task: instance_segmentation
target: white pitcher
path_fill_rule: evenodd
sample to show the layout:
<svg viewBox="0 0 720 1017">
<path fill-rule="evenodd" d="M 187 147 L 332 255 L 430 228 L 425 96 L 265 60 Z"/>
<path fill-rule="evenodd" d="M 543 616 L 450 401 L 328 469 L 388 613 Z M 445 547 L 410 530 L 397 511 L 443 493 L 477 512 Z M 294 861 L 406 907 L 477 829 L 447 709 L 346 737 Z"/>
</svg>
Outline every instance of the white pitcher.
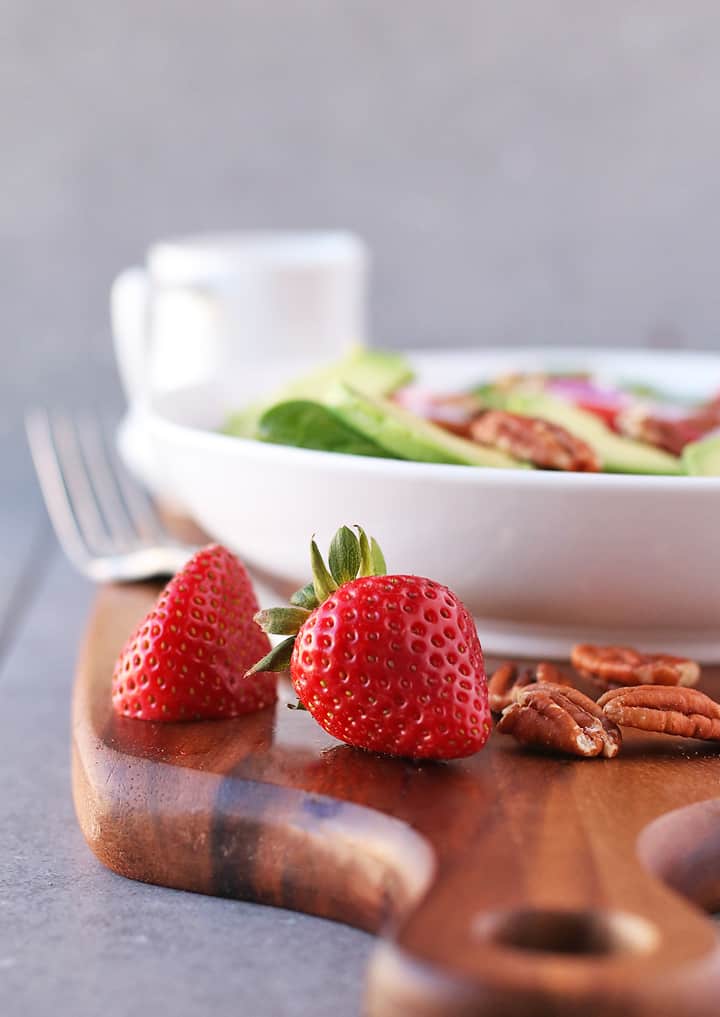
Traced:
<svg viewBox="0 0 720 1017">
<path fill-rule="evenodd" d="M 366 341 L 366 296 L 368 256 L 363 242 L 353 234 L 336 232 L 249 232 L 201 235 L 158 242 L 148 252 L 145 266 L 126 269 L 116 278 L 111 291 L 111 317 L 117 363 L 130 408 L 118 436 L 119 449 L 126 464 L 156 493 L 166 495 L 161 464 L 151 461 L 144 435 L 143 417 L 150 395 L 217 378 L 238 377 L 250 398 L 318 364 L 339 357 L 349 346 Z"/>
<path fill-rule="evenodd" d="M 284 375 L 341 355 L 349 346 L 366 340 L 366 282 L 368 257 L 362 241 L 352 234 L 335 232 L 250 232 L 202 235 L 162 241 L 150 247 L 145 266 L 124 270 L 112 284 L 111 309 L 116 356 L 123 383 L 131 408 L 151 392 L 163 391 L 236 371 L 277 372 Z"/>
</svg>

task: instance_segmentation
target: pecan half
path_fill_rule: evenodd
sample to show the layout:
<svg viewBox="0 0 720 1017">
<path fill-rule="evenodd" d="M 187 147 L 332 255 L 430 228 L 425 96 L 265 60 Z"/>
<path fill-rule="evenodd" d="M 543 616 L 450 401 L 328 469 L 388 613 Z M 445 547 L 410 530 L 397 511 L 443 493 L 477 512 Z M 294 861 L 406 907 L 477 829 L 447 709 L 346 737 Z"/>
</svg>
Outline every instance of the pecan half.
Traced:
<svg viewBox="0 0 720 1017">
<path fill-rule="evenodd" d="M 698 690 L 690 688 L 670 687 L 663 685 L 646 685 L 609 690 L 598 702 L 607 717 L 618 724 L 642 730 L 707 740 L 720 740 L 720 705 Z"/>
<path fill-rule="evenodd" d="M 492 712 L 499 713 L 516 700 L 525 688 L 538 684 L 552 684 L 560 686 L 572 686 L 572 681 L 553 664 L 546 662 L 540 662 L 536 666 L 522 668 L 514 662 L 505 662 L 493 673 L 488 682 L 489 705 Z"/>
<path fill-rule="evenodd" d="M 665 654 L 644 654 L 630 647 L 618 646 L 598 646 L 590 644 L 578 644 L 572 649 L 571 660 L 573 665 L 583 677 L 621 686 L 640 685 L 693 686 L 700 678 L 700 667 L 694 660 Z"/>
<path fill-rule="evenodd" d="M 586 757 L 604 756 L 610 759 L 618 754 L 621 744 L 621 732 L 614 722 L 590 699 L 578 690 L 547 684 L 529 686 L 521 692 L 517 700 L 505 709 L 497 726 L 498 731 L 513 735 L 520 743 L 543 747 L 554 751 Z"/>
<path fill-rule="evenodd" d="M 541 467 L 565 471 L 598 472 L 601 464 L 594 450 L 586 443 L 559 425 L 544 420 L 499 410 L 490 410 L 471 422 L 470 429 L 471 437 L 479 443 L 493 447 Z"/>
</svg>

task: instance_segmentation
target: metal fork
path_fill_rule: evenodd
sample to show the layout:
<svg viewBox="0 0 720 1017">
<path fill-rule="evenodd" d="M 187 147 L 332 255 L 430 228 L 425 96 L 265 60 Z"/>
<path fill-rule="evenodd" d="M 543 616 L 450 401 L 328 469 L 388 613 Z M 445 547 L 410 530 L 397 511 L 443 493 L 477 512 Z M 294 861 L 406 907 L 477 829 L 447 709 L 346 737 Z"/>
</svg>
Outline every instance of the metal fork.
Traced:
<svg viewBox="0 0 720 1017">
<path fill-rule="evenodd" d="M 81 571 L 96 582 L 133 581 L 174 574 L 197 549 L 180 542 L 168 532 L 151 501 L 120 465 L 107 430 L 96 416 L 34 410 L 26 416 L 26 430 L 33 460 L 47 509 L 59 542 L 70 560 Z"/>
</svg>

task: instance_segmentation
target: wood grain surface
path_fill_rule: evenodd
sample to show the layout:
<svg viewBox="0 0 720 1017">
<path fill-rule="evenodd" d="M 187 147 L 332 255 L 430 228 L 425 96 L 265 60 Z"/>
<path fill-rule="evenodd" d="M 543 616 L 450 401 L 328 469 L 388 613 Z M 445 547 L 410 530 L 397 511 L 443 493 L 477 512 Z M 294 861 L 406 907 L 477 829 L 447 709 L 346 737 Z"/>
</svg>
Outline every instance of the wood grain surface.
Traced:
<svg viewBox="0 0 720 1017">
<path fill-rule="evenodd" d="M 288 710 L 289 685 L 275 708 L 232 721 L 163 725 L 116 717 L 110 707 L 110 677 L 114 660 L 129 632 L 150 606 L 156 590 L 140 586 L 107 587 L 99 595 L 79 663 L 73 707 L 73 764 L 75 807 L 85 838 L 101 861 L 124 876 L 167 886 L 276 905 L 347 922 L 381 935 L 368 974 L 366 1009 L 373 1017 L 576 1017 L 717 1017 L 720 990 L 720 952 L 714 926 L 704 912 L 720 908 L 720 747 L 707 743 L 627 732 L 623 752 L 616 760 L 572 760 L 531 753 L 496 733 L 478 756 L 450 764 L 419 764 L 367 754 L 332 741 L 306 714 Z M 720 697 L 720 671 L 704 675 L 704 690 Z"/>
</svg>

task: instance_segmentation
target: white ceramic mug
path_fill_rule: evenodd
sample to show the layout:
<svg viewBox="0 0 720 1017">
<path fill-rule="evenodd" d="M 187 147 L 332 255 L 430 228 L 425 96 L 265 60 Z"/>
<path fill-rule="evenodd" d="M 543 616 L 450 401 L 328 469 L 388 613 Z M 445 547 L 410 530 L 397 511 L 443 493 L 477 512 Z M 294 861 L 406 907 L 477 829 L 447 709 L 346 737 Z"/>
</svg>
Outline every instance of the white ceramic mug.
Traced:
<svg viewBox="0 0 720 1017">
<path fill-rule="evenodd" d="M 368 258 L 364 243 L 353 234 L 336 232 L 242 232 L 200 235 L 158 242 L 149 249 L 145 267 L 127 268 L 114 282 L 111 295 L 111 313 L 117 363 L 131 409 L 139 408 L 145 396 L 234 371 L 253 374 L 259 387 L 267 378 L 287 376 L 339 355 L 347 348 L 366 339 L 366 282 Z"/>
</svg>

